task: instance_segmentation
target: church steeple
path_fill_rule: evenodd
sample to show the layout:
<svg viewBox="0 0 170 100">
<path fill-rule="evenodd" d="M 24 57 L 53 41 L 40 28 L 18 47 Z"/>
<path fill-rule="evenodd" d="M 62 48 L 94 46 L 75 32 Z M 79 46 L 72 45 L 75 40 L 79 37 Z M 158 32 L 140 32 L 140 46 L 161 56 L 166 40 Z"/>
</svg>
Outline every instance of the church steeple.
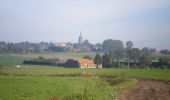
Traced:
<svg viewBox="0 0 170 100">
<path fill-rule="evenodd" d="M 79 42 L 77 43 L 82 44 L 83 44 L 83 37 L 81 33 L 81 32 L 80 30 Z"/>
</svg>

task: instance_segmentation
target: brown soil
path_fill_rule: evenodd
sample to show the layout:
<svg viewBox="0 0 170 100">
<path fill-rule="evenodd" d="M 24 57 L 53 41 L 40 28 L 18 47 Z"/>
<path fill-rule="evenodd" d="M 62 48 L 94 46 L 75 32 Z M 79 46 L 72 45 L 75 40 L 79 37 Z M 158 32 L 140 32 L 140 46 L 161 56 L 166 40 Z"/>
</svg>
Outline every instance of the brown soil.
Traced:
<svg viewBox="0 0 170 100">
<path fill-rule="evenodd" d="M 170 100 L 170 82 L 168 82 L 157 80 L 140 79 L 139 79 L 136 80 L 138 80 L 137 85 L 137 86 L 121 93 L 119 97 L 120 97 L 120 100 Z"/>
</svg>

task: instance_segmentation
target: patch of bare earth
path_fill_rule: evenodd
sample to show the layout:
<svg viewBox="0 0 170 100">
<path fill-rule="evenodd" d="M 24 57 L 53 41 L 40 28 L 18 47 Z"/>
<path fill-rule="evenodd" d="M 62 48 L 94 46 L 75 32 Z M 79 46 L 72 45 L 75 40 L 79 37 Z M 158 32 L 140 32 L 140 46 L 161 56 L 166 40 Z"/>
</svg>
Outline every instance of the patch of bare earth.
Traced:
<svg viewBox="0 0 170 100">
<path fill-rule="evenodd" d="M 121 100 L 170 100 L 170 82 L 161 81 L 157 80 L 139 79 L 138 79 L 137 86 L 126 91 L 125 91 L 119 95 L 120 99 Z"/>
</svg>

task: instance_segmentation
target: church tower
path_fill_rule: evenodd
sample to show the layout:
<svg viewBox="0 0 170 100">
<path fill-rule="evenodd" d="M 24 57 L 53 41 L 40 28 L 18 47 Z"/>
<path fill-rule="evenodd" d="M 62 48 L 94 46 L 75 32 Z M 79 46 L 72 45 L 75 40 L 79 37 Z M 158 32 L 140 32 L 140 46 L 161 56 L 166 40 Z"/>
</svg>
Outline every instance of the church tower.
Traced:
<svg viewBox="0 0 170 100">
<path fill-rule="evenodd" d="M 80 33 L 78 44 L 82 45 L 83 43 L 83 36 L 81 34 L 81 30 Z"/>
</svg>

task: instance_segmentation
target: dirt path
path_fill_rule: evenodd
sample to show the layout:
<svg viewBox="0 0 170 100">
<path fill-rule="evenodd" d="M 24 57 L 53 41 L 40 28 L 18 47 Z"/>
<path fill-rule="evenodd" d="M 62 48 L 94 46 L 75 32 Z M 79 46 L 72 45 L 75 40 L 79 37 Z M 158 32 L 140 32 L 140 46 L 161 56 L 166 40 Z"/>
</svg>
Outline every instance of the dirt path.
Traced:
<svg viewBox="0 0 170 100">
<path fill-rule="evenodd" d="M 157 80 L 139 79 L 138 79 L 137 86 L 133 88 L 123 92 L 124 93 L 121 93 L 119 97 L 120 97 L 120 100 L 170 100 L 170 82 L 161 81 Z"/>
</svg>

